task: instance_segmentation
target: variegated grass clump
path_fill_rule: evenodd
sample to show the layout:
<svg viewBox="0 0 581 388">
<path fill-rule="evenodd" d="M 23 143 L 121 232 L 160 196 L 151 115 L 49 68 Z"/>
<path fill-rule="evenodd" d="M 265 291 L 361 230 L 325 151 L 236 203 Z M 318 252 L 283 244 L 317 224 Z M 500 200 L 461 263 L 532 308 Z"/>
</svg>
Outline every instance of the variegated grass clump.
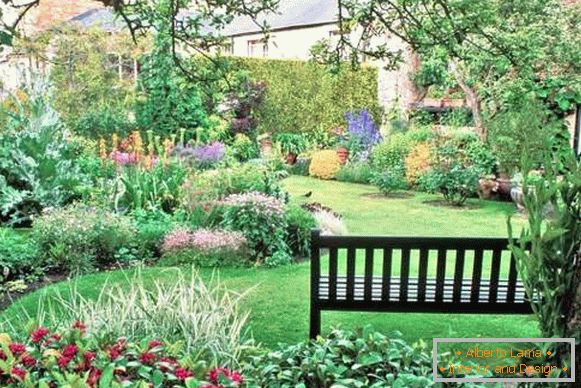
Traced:
<svg viewBox="0 0 581 388">
<path fill-rule="evenodd" d="M 72 322 L 81 321 L 86 324 L 89 332 L 97 336 L 125 337 L 129 340 L 140 340 L 144 338 L 158 339 L 180 344 L 196 359 L 200 359 L 221 366 L 235 366 L 242 353 L 252 347 L 252 341 L 246 338 L 244 327 L 248 317 L 248 313 L 241 313 L 239 303 L 243 295 L 227 291 L 215 277 L 205 284 L 193 268 L 190 275 L 185 275 L 180 269 L 170 268 L 163 271 L 175 271 L 175 276 L 171 276 L 171 282 L 145 278 L 139 270 L 123 284 L 105 284 L 96 299 L 85 298 L 80 291 L 77 284 L 73 284 L 67 292 L 45 293 L 39 300 L 39 305 L 36 317 L 31 317 L 25 313 L 14 321 L 18 324 L 32 320 L 45 327 L 62 328 L 69 327 Z"/>
</svg>

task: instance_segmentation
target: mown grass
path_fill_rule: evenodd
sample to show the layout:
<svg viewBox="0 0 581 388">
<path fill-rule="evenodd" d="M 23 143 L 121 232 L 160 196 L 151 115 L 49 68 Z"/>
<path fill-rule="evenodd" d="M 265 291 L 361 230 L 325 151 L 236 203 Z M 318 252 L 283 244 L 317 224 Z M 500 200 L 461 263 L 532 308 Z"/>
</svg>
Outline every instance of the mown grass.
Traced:
<svg viewBox="0 0 581 388">
<path fill-rule="evenodd" d="M 468 209 L 435 206 L 430 201 L 438 200 L 437 196 L 425 194 L 412 194 L 407 198 L 392 199 L 373 196 L 377 191 L 371 186 L 321 181 L 303 177 L 290 177 L 283 184 L 291 194 L 293 202 L 320 202 L 343 214 L 350 233 L 366 235 L 433 236 L 453 236 L 464 237 L 483 236 L 506 237 L 506 217 L 515 213 L 513 204 L 475 200 L 470 200 Z M 255 268 L 228 268 L 217 271 L 201 270 L 201 275 L 207 279 L 217 275 L 228 288 L 236 292 L 247 292 L 243 308 L 250 311 L 250 321 L 248 327 L 257 341 L 271 347 L 281 342 L 292 343 L 306 339 L 308 335 L 309 305 L 309 262 L 275 269 Z M 331 312 L 323 314 L 323 332 L 327 332 L 332 327 L 356 328 L 369 323 L 382 332 L 400 331 L 407 340 L 412 341 L 422 339 L 430 343 L 433 337 L 533 337 L 539 334 L 534 317 L 511 315 L 505 316 L 483 315 L 400 313 L 341 313 Z M 75 279 L 79 288 L 87 297 L 95 297 L 106 282 L 122 283 L 131 277 L 131 272 L 116 272 L 92 274 Z M 34 315 L 41 294 L 49 295 L 55 292 L 65 292 L 71 285 L 65 282 L 25 296 L 2 313 L 2 319 L 14 319 L 24 310 Z M 171 282 L 175 277 L 175 269 L 145 268 L 142 275 L 149 281 L 156 279 Z M 525 224 L 521 216 L 515 216 L 514 222 L 517 228 Z M 306 192 L 313 192 L 310 198 L 302 197 Z M 186 267 L 181 270 L 188 271 L 192 270 Z"/>
</svg>

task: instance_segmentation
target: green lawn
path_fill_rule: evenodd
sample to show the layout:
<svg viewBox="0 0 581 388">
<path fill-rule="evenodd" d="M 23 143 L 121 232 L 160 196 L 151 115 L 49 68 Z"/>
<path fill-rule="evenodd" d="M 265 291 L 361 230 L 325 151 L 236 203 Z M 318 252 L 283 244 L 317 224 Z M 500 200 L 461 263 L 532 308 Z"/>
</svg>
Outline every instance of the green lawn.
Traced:
<svg viewBox="0 0 581 388">
<path fill-rule="evenodd" d="M 512 204 L 471 200 L 468 209 L 461 209 L 438 206 L 427 202 L 437 200 L 437 196 L 417 194 L 404 199 L 392 199 L 371 197 L 377 191 L 371 186 L 322 181 L 301 177 L 290 177 L 283 183 L 296 202 L 315 201 L 320 202 L 343 214 L 351 234 L 421 236 L 506 236 L 506 216 L 515 212 Z M 251 289 L 243 306 L 251 311 L 250 328 L 258 341 L 271 347 L 280 342 L 290 343 L 304 340 L 308 336 L 309 276 L 309 262 L 275 269 L 259 269 L 249 268 L 220 270 L 220 278 L 231 290 L 242 291 Z M 532 316 L 511 316 L 383 313 L 323 313 L 323 332 L 328 331 L 331 326 L 353 328 L 370 323 L 377 329 L 387 333 L 396 330 L 402 332 L 405 338 L 412 341 L 423 339 L 431 343 L 432 337 L 535 337 L 540 333 Z M 79 289 L 88 296 L 96 296 L 101 286 L 107 279 L 111 282 L 124 282 L 126 274 L 119 272 L 87 275 L 77 280 Z M 3 313 L 4 318 L 13 318 L 16 311 L 23 308 L 32 312 L 37 307 L 39 292 L 26 296 Z M 172 269 L 148 268 L 143 271 L 146 278 L 173 281 Z M 69 285 L 64 283 L 39 291 L 51 293 L 58 289 L 65 290 Z M 516 216 L 514 222 L 518 225 L 524 225 L 522 217 Z M 311 198 L 307 199 L 301 196 L 308 191 L 314 192 Z M 202 275 L 209 278 L 212 270 L 203 270 Z"/>
</svg>

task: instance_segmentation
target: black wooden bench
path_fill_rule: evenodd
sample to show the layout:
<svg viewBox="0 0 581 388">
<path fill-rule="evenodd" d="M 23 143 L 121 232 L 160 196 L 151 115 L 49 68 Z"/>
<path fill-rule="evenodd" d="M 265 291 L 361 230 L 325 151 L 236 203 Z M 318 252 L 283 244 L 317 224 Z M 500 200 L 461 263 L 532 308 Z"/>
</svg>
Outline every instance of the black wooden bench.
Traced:
<svg viewBox="0 0 581 388">
<path fill-rule="evenodd" d="M 508 247 L 509 239 L 485 238 L 440 238 L 329 236 L 321 235 L 318 230 L 313 230 L 311 244 L 311 292 L 310 337 L 315 338 L 320 334 L 321 312 L 326 310 L 456 313 L 531 314 L 532 310 L 526 296 L 524 287 L 518 279 L 516 262 Z M 326 260 L 321 260 L 321 250 L 328 250 L 328 266 Z M 409 271 L 412 267 L 418 271 Z"/>
</svg>

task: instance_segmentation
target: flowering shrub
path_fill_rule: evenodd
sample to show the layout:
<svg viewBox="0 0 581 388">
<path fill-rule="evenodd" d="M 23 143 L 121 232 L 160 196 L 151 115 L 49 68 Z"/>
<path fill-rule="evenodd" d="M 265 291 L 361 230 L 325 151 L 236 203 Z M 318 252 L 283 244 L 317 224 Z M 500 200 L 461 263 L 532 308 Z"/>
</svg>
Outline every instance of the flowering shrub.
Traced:
<svg viewBox="0 0 581 388">
<path fill-rule="evenodd" d="M 372 149 L 375 145 L 381 142 L 382 136 L 371 115 L 367 108 L 358 113 L 352 112 L 348 112 L 345 116 L 347 123 L 347 128 L 349 139 L 349 147 L 357 160 L 367 160 Z"/>
<path fill-rule="evenodd" d="M 88 271 L 96 267 L 106 267 L 116 262 L 116 253 L 123 248 L 130 248 L 135 244 L 136 230 L 130 219 L 109 211 L 80 204 L 76 204 L 66 208 L 48 210 L 34 222 L 32 237 L 38 244 L 40 249 L 47 254 L 49 263 L 52 267 L 67 272 Z"/>
<path fill-rule="evenodd" d="M 224 159 L 226 149 L 224 144 L 220 142 L 213 142 L 213 143 L 194 147 L 190 146 L 181 147 L 179 146 L 174 150 L 177 156 L 182 159 L 190 162 L 195 166 L 202 169 L 208 169 L 214 167 Z"/>
<path fill-rule="evenodd" d="M 431 157 L 431 149 L 429 143 L 418 143 L 411 151 L 405 160 L 406 177 L 410 185 L 415 185 L 417 180 L 419 176 L 428 171 L 430 167 Z"/>
<path fill-rule="evenodd" d="M 253 257 L 258 262 L 264 261 L 268 265 L 273 254 L 277 253 L 277 264 L 282 264 L 285 260 L 290 263 L 289 248 L 286 242 L 287 232 L 287 221 L 285 215 L 285 207 L 283 202 L 277 198 L 257 192 L 252 192 L 241 194 L 234 194 L 227 197 L 222 202 L 225 208 L 221 225 L 226 229 L 242 232 L 246 238 Z"/>
<path fill-rule="evenodd" d="M 335 150 L 324 150 L 314 153 L 309 168 L 309 174 L 314 177 L 322 179 L 334 179 L 336 175 L 339 171 L 341 167 L 341 162 Z"/>
<path fill-rule="evenodd" d="M 193 262 L 199 265 L 208 266 L 214 266 L 228 264 L 236 264 L 242 262 L 245 258 L 247 250 L 247 241 L 243 234 L 239 232 L 220 230 L 199 229 L 193 232 L 186 229 L 177 229 L 168 234 L 164 239 L 162 246 L 162 252 L 164 256 L 163 264 L 176 264 L 186 262 Z"/>
<path fill-rule="evenodd" d="M 204 378 L 203 364 L 194 365 L 188 357 L 177 351 L 177 347 L 159 340 L 143 340 L 139 342 L 130 342 L 123 338 L 113 342 L 87 335 L 87 326 L 82 322 L 76 321 L 70 329 L 61 333 L 49 331 L 46 327 L 39 327 L 32 331 L 24 343 L 15 342 L 6 334 L 0 335 L 0 344 L 2 348 L 0 352 L 0 384 L 4 387 L 38 386 L 43 387 L 77 386 L 100 387 L 122 386 L 127 387 L 153 386 L 158 387 L 240 387 L 245 381 L 239 372 L 223 368 L 212 369 L 206 375 L 207 381 L 199 381 Z"/>
</svg>

